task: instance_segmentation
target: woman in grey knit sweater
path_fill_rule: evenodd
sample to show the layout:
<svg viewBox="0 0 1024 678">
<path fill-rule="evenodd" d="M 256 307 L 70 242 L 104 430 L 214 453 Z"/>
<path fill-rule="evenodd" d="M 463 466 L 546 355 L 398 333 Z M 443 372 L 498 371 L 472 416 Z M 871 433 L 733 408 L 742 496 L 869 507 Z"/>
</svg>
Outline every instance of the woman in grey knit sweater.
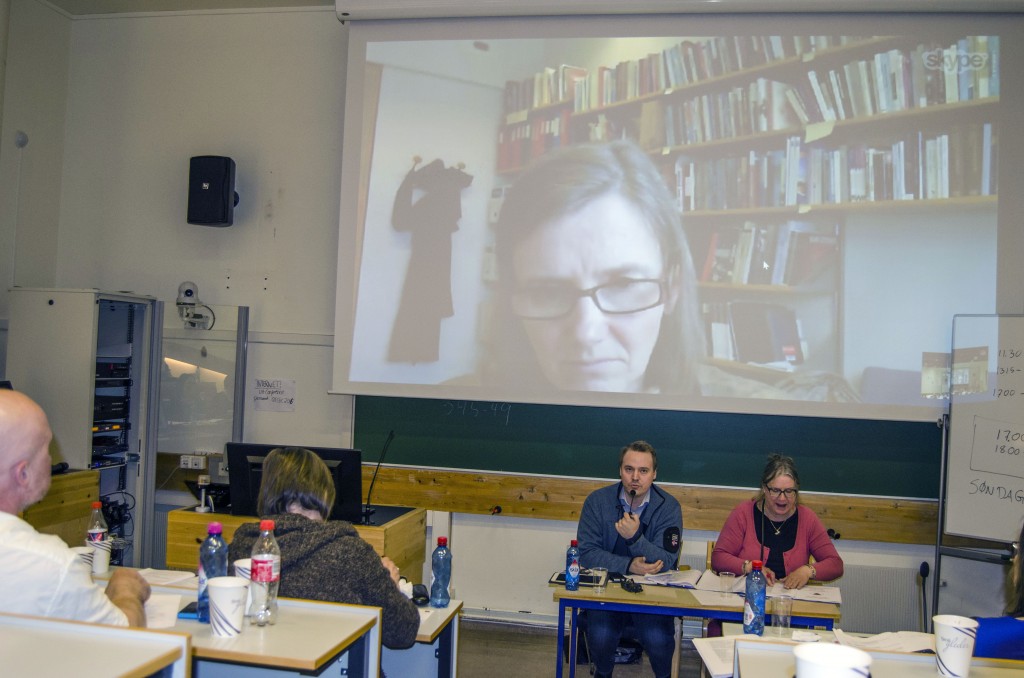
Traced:
<svg viewBox="0 0 1024 678">
<path fill-rule="evenodd" d="M 335 498 L 334 485 L 326 465 L 314 452 L 301 448 L 279 448 L 272 451 L 265 460 L 258 502 L 260 516 L 275 521 L 275 536 L 281 549 L 282 559 L 279 595 L 285 597 L 382 607 L 382 642 L 387 648 L 400 649 L 412 646 L 419 627 L 419 615 L 416 606 L 398 589 L 399 570 L 389 558 L 378 556 L 371 546 L 360 537 L 352 524 L 346 521 L 327 521 Z M 258 522 L 242 524 L 235 532 L 229 551 L 230 561 L 250 557 L 253 544 L 260 534 Z"/>
</svg>

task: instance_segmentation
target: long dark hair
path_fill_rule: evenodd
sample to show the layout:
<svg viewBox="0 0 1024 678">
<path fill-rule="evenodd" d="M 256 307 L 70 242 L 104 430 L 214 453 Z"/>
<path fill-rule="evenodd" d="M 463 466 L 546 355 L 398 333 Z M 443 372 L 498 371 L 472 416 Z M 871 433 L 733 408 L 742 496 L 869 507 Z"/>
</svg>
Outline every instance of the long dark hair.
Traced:
<svg viewBox="0 0 1024 678">
<path fill-rule="evenodd" d="M 646 387 L 668 393 L 698 393 L 695 365 L 705 357 L 705 337 L 701 319 L 695 270 L 679 212 L 657 167 L 639 147 L 628 141 L 574 145 L 543 156 L 519 177 L 505 198 L 496 230 L 496 254 L 499 278 L 497 306 L 486 358 L 480 368 L 486 379 L 505 385 L 521 384 L 527 389 L 545 384 L 537 362 L 509 361 L 507 356 L 516 354 L 510 347 L 521 347 L 528 342 L 522 322 L 512 314 L 510 297 L 514 286 L 513 262 L 517 246 L 538 228 L 571 214 L 597 199 L 614 193 L 627 200 L 642 216 L 659 240 L 666 274 L 674 274 L 679 298 L 673 308 L 668 309 L 645 375 Z"/>
</svg>

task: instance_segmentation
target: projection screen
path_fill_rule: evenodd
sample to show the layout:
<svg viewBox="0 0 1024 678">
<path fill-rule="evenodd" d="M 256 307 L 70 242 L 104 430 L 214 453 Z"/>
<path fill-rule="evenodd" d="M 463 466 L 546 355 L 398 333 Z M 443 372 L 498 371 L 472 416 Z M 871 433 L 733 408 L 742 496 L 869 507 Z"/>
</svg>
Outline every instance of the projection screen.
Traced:
<svg viewBox="0 0 1024 678">
<path fill-rule="evenodd" d="M 1020 184 L 1012 168 L 1021 150 L 1022 21 L 1018 15 L 711 15 L 361 22 L 350 25 L 332 393 L 928 421 L 940 415 L 964 359 L 988 372 L 987 357 L 949 355 L 952 317 L 960 313 L 1022 312 Z"/>
</svg>

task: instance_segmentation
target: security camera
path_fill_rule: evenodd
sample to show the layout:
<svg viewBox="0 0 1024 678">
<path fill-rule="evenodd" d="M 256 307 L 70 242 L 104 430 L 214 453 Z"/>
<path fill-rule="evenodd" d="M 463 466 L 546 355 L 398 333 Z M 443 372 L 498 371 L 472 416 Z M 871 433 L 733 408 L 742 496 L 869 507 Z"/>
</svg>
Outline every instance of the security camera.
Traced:
<svg viewBox="0 0 1024 678">
<path fill-rule="evenodd" d="M 185 281 L 180 284 L 178 288 L 177 305 L 194 305 L 199 303 L 198 292 L 198 288 L 196 284 L 190 281 Z"/>
<path fill-rule="evenodd" d="M 215 321 L 215 317 L 212 310 L 201 302 L 198 296 L 198 287 L 194 282 L 186 281 L 179 284 L 176 304 L 179 316 L 184 323 L 186 328 L 207 330 L 212 328 Z M 205 313 L 199 309 L 205 309 Z"/>
</svg>

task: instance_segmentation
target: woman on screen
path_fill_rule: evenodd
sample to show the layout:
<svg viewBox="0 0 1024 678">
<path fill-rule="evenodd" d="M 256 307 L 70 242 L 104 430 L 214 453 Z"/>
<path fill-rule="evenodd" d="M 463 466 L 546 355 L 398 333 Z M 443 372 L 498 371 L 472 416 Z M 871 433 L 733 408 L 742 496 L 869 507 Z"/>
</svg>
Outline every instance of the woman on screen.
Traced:
<svg viewBox="0 0 1024 678">
<path fill-rule="evenodd" d="M 1010 565 L 1008 578 L 1009 590 L 1009 600 L 1004 617 L 978 618 L 979 625 L 974 650 L 974 656 L 1007 659 L 1024 660 L 1024 558 L 1021 554 L 1021 550 L 1024 546 L 1024 524 L 1022 524 L 1021 531 L 1015 546 L 1015 553 Z"/>
<path fill-rule="evenodd" d="M 414 603 L 401 592 L 398 586 L 399 570 L 389 558 L 378 556 L 371 546 L 360 537 L 350 522 L 328 520 L 335 497 L 335 486 L 329 470 L 319 456 L 306 448 L 276 448 L 265 458 L 258 500 L 258 511 L 261 517 L 275 520 L 275 536 L 282 552 L 279 596 L 382 607 L 382 642 L 389 648 L 401 649 L 412 646 L 419 628 L 419 613 Z M 249 557 L 253 545 L 260 533 L 258 521 L 238 526 L 229 548 L 230 561 Z"/>
<path fill-rule="evenodd" d="M 711 567 L 716 572 L 724 571 L 744 575 L 750 571 L 753 559 L 764 562 L 763 570 L 770 585 L 778 581 L 788 588 L 799 589 L 812 580 L 830 581 L 841 576 L 844 570 L 843 562 L 820 520 L 812 510 L 799 504 L 799 477 L 793 458 L 776 454 L 770 456 L 762 474 L 760 491 L 754 499 L 745 501 L 735 508 L 728 517 L 712 552 Z"/>
<path fill-rule="evenodd" d="M 765 384 L 730 376 L 704 364 L 705 340 L 694 268 L 679 212 L 656 165 L 632 142 L 575 145 L 544 156 L 518 178 L 504 200 L 495 237 L 499 275 L 498 303 L 488 358 L 482 368 L 485 380 L 531 394 L 551 390 L 768 397 L 785 395 Z"/>
</svg>

